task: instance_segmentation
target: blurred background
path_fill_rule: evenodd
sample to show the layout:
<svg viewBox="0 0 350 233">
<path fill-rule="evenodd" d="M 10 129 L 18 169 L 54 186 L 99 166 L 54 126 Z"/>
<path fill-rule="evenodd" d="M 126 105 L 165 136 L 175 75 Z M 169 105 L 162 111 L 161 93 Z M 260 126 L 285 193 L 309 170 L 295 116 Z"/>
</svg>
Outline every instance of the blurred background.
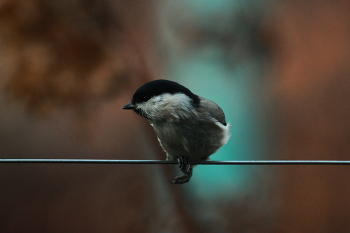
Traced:
<svg viewBox="0 0 350 233">
<path fill-rule="evenodd" d="M 210 158 L 214 160 L 294 159 L 299 160 L 350 160 L 350 13 L 350 2 L 346 0 L 331 1 L 225 0 L 180 0 L 176 1 L 154 0 L 0 0 L 0 158 L 74 158 L 97 159 L 165 159 L 152 128 L 145 119 L 120 108 L 129 101 L 137 88 L 148 81 L 160 78 L 174 80 L 186 86 L 196 94 L 215 101 L 224 109 L 227 119 L 232 125 L 230 142 Z M 342 166 L 197 166 L 191 181 L 183 185 L 172 185 L 167 181 L 177 173 L 177 166 L 153 165 L 15 164 L 0 164 L 0 232 L 236 232 L 350 232 L 350 187 L 347 183 L 350 173 L 350 167 Z"/>
</svg>

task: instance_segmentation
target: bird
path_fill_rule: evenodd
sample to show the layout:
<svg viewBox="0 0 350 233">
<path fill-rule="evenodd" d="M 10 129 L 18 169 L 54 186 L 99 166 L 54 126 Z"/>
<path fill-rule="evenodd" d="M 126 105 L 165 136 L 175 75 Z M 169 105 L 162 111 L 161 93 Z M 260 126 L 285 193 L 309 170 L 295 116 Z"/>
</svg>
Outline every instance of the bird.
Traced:
<svg viewBox="0 0 350 233">
<path fill-rule="evenodd" d="M 157 79 L 149 82 L 137 89 L 132 98 L 131 102 L 127 103 L 122 109 L 131 110 L 149 121 L 157 136 L 160 145 L 166 154 L 166 161 L 176 161 L 183 175 L 177 177 L 169 181 L 174 184 L 181 184 L 189 182 L 192 176 L 194 165 L 189 163 L 191 162 L 208 160 L 210 155 L 214 154 L 224 145 L 230 140 L 230 124 L 226 122 L 225 115 L 222 109 L 215 102 L 192 93 L 188 88 L 176 82 L 163 79 Z"/>
</svg>

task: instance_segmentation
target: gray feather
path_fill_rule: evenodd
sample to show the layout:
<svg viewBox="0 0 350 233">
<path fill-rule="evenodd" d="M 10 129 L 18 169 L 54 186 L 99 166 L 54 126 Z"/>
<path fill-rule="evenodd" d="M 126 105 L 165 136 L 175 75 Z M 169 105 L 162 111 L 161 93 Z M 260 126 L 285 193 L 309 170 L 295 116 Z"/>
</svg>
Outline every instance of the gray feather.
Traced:
<svg viewBox="0 0 350 233">
<path fill-rule="evenodd" d="M 221 108 L 214 102 L 200 97 L 201 101 L 198 108 L 181 108 L 177 106 L 169 105 L 163 109 L 163 119 L 150 120 L 159 140 L 161 146 L 167 154 L 167 160 L 175 160 L 180 157 L 185 156 L 191 161 L 205 160 L 227 142 L 229 138 L 229 127 L 226 123 L 224 114 Z M 169 109 L 169 106 L 177 109 L 177 116 L 168 113 L 174 113 L 174 109 Z"/>
<path fill-rule="evenodd" d="M 208 114 L 208 116 L 212 117 L 225 126 L 227 125 L 224 112 L 223 111 L 216 103 L 212 101 L 202 97 L 198 97 L 200 98 L 200 108 L 198 108 L 198 111 L 203 115 Z"/>
</svg>

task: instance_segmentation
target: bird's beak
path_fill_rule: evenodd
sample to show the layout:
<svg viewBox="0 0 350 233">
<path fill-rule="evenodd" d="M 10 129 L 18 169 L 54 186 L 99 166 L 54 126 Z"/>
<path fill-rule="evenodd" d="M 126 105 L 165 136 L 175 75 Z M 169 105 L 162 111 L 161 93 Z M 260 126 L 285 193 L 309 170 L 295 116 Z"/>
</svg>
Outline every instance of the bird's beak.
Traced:
<svg viewBox="0 0 350 233">
<path fill-rule="evenodd" d="M 131 109 L 135 109 L 133 108 L 135 107 L 131 102 L 122 107 L 122 109 L 127 109 L 127 110 Z"/>
</svg>

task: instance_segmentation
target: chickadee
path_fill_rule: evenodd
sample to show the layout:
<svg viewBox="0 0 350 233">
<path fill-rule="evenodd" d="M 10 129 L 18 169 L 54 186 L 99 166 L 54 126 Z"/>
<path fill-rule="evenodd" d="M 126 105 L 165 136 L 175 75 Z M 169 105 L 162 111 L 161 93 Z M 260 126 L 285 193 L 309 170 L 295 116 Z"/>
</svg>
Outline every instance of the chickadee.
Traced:
<svg viewBox="0 0 350 233">
<path fill-rule="evenodd" d="M 223 110 L 214 102 L 194 94 L 187 88 L 175 82 L 167 80 L 155 80 L 145 84 L 138 89 L 133 96 L 132 101 L 124 106 L 123 109 L 129 109 L 149 120 L 156 133 L 159 142 L 166 154 L 166 161 L 177 161 L 180 169 L 185 175 L 173 178 L 172 184 L 180 184 L 188 182 L 192 175 L 193 165 L 189 164 L 190 161 L 203 161 L 208 160 L 209 156 L 218 151 L 218 149 L 227 143 L 230 137 L 229 132 L 230 125 L 226 123 L 225 116 Z"/>
</svg>

